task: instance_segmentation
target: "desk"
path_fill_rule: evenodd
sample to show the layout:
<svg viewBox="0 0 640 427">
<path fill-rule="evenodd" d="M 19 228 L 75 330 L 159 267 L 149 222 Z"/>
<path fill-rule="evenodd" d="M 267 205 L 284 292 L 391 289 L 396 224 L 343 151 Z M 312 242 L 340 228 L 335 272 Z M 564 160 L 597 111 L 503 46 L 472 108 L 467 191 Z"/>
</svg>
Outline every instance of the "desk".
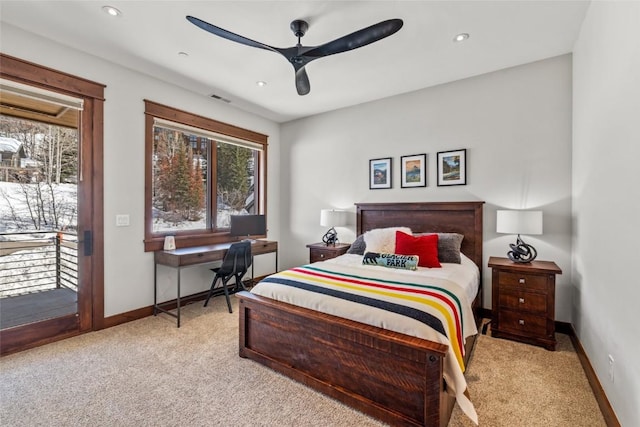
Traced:
<svg viewBox="0 0 640 427">
<path fill-rule="evenodd" d="M 160 311 L 177 318 L 177 327 L 180 327 L 180 299 L 181 269 L 187 267 L 196 266 L 223 260 L 231 243 L 221 243 L 212 245 L 184 248 L 168 251 L 156 251 L 154 257 L 154 316 Z M 157 265 L 162 265 L 172 267 L 177 269 L 177 297 L 176 299 L 177 309 L 175 314 L 162 307 L 163 305 L 172 304 L 172 301 L 158 304 L 157 299 Z M 275 253 L 275 270 L 277 273 L 278 259 L 278 244 L 276 241 L 256 240 L 251 244 L 252 256 L 252 280 L 253 278 L 253 256 L 270 253 Z"/>
</svg>

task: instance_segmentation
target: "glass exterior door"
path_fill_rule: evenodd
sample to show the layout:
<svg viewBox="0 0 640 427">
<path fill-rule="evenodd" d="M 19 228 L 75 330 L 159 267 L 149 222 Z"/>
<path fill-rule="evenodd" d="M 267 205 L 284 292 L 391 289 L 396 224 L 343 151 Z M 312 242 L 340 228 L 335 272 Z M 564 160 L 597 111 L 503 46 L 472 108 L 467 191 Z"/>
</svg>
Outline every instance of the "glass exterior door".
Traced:
<svg viewBox="0 0 640 427">
<path fill-rule="evenodd" d="M 65 74 L 62 80 L 58 72 L 3 55 L 3 68 L 0 72 L 0 354 L 6 354 L 94 329 L 94 307 L 102 308 L 102 293 L 96 294 L 96 284 L 103 284 L 94 269 L 103 262 L 95 257 L 95 229 L 102 217 L 102 200 L 94 197 L 96 185 L 102 186 L 102 169 L 95 173 L 95 147 L 102 148 L 102 103 L 80 93 L 97 85 Z M 49 81 L 57 84 L 58 88 L 44 88 Z M 100 117 L 99 128 L 95 128 L 96 117 Z M 100 98 L 104 88 L 99 85 Z M 102 256 L 101 241 L 98 252 Z"/>
</svg>

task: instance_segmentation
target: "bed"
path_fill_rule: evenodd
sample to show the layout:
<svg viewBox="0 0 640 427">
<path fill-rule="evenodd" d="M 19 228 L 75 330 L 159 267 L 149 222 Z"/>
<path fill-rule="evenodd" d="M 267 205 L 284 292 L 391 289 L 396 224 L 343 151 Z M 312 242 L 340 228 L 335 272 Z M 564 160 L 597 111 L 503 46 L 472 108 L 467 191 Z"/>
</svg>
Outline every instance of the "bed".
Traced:
<svg viewBox="0 0 640 427">
<path fill-rule="evenodd" d="M 424 339 L 264 297 L 248 292 L 239 292 L 239 356 L 256 361 L 386 423 L 395 425 L 432 426 L 447 426 L 457 397 L 448 391 L 445 380 L 445 357 L 451 350 L 449 345 L 434 340 Z M 427 202 L 423 203 L 357 203 L 357 235 L 375 229 L 398 226 L 408 226 L 414 233 L 439 232 L 452 232 L 464 235 L 461 252 L 479 268 L 482 264 L 482 202 Z M 468 362 L 475 340 L 474 335 L 464 342 L 464 363 Z M 476 314 L 480 310 L 482 298 L 482 284 L 480 282 L 472 306 Z M 477 324 L 480 316 L 476 315 L 474 320 Z"/>
</svg>

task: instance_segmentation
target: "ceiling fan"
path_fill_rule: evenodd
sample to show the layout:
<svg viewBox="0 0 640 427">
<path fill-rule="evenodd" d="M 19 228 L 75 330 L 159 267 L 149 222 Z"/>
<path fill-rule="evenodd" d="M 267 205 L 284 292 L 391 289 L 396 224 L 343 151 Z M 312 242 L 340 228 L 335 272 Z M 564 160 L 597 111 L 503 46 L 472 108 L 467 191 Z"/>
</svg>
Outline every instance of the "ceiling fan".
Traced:
<svg viewBox="0 0 640 427">
<path fill-rule="evenodd" d="M 289 26 L 298 40 L 296 46 L 285 48 L 279 48 L 267 45 L 236 34 L 191 16 L 186 16 L 187 20 L 204 30 L 226 39 L 249 46 L 272 51 L 282 55 L 294 66 L 296 88 L 299 95 L 307 95 L 310 91 L 310 84 L 305 68 L 307 64 L 316 59 L 362 47 L 385 38 L 397 32 L 403 25 L 403 21 L 399 19 L 386 20 L 344 36 L 319 46 L 302 46 L 300 40 L 305 34 L 309 26 L 307 22 L 302 20 L 294 20 Z"/>
</svg>

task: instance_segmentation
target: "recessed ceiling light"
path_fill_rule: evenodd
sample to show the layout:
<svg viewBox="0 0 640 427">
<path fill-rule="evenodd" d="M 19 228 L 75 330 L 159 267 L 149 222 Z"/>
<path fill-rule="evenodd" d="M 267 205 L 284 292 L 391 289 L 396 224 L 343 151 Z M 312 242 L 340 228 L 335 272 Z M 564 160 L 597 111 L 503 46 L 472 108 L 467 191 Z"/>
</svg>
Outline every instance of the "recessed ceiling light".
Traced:
<svg viewBox="0 0 640 427">
<path fill-rule="evenodd" d="M 457 35 L 453 38 L 454 42 L 461 42 L 468 39 L 469 38 L 469 34 L 467 33 L 461 33 Z"/>
<path fill-rule="evenodd" d="M 262 87 L 266 86 L 268 84 L 264 81 L 258 81 L 256 82 L 257 86 Z"/>
<path fill-rule="evenodd" d="M 102 10 L 109 15 L 114 17 L 121 16 L 122 14 L 122 12 L 118 9 L 114 7 L 110 6 L 104 6 L 103 5 Z"/>
</svg>

